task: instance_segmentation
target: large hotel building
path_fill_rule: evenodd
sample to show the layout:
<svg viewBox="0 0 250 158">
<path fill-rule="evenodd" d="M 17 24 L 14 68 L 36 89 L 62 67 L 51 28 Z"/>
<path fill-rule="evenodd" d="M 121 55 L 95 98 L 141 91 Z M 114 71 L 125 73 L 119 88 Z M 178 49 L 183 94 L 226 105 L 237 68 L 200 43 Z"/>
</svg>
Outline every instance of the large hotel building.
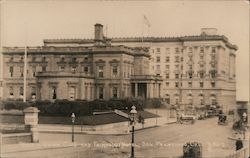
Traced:
<svg viewBox="0 0 250 158">
<path fill-rule="evenodd" d="M 58 99 L 67 99 L 71 100 L 80 99 L 90 100 L 97 99 L 105 99 L 131 97 L 152 98 L 162 98 L 169 104 L 182 107 L 191 106 L 220 105 L 225 110 L 227 110 L 236 104 L 236 96 L 235 61 L 237 46 L 230 43 L 225 35 L 217 35 L 217 30 L 213 28 L 202 29 L 200 35 L 194 36 L 172 37 L 116 38 L 109 39 L 103 35 L 103 26 L 100 24 L 95 24 L 95 39 L 48 39 L 44 40 L 44 45 L 40 47 L 29 47 L 27 50 L 27 82 L 26 99 L 33 99 L 47 100 Z M 4 73 L 3 80 L 3 99 L 22 99 L 24 96 L 24 65 L 25 57 L 24 48 L 10 47 L 3 48 L 3 69 Z"/>
</svg>

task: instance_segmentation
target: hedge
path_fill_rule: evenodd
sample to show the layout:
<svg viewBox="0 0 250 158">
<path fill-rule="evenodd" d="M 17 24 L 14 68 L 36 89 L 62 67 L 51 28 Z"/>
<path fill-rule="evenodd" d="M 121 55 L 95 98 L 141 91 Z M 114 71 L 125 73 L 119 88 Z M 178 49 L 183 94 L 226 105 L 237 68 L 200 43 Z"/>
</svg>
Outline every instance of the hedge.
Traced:
<svg viewBox="0 0 250 158">
<path fill-rule="evenodd" d="M 147 100 L 131 98 L 126 98 L 128 99 L 122 99 L 100 100 L 89 101 L 81 100 L 72 101 L 64 100 L 57 100 L 53 102 L 49 101 L 43 101 L 29 102 L 25 103 L 18 101 L 8 101 L 2 102 L 1 107 L 1 109 L 7 109 L 5 110 L 15 109 L 22 110 L 30 106 L 37 107 L 40 111 L 39 115 L 46 116 L 70 116 L 73 112 L 78 116 L 82 116 L 91 115 L 94 113 L 92 112 L 101 111 L 110 111 L 115 109 L 124 110 L 130 110 L 133 105 L 136 106 L 137 111 L 138 110 L 142 110 L 145 108 L 158 108 L 162 106 L 161 101 L 162 100 L 157 99 L 153 99 Z"/>
</svg>

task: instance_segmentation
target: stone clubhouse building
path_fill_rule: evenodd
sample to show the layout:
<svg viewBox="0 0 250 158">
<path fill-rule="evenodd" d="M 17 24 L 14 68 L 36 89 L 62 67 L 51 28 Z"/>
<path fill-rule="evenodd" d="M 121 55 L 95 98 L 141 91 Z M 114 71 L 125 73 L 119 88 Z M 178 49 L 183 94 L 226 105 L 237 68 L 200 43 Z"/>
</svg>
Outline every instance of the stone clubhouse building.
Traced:
<svg viewBox="0 0 250 158">
<path fill-rule="evenodd" d="M 230 43 L 228 39 L 223 35 L 217 35 L 217 30 L 213 28 L 206 28 L 201 30 L 201 34 L 196 36 L 170 37 L 117 38 L 108 38 L 103 35 L 103 26 L 100 24 L 95 24 L 95 39 L 46 39 L 42 47 L 28 47 L 27 74 L 27 88 L 26 95 L 27 99 L 35 98 L 40 100 L 67 99 L 71 100 L 80 99 L 88 100 L 132 97 L 151 98 L 162 98 L 169 104 L 184 107 L 189 106 L 202 107 L 206 105 L 220 106 L 226 111 L 236 104 L 236 81 L 235 62 L 237 46 Z M 3 67 L 4 73 L 3 88 L 4 90 L 3 99 L 20 99 L 23 97 L 24 55 L 24 49 L 15 47 L 5 47 L 3 50 Z"/>
</svg>

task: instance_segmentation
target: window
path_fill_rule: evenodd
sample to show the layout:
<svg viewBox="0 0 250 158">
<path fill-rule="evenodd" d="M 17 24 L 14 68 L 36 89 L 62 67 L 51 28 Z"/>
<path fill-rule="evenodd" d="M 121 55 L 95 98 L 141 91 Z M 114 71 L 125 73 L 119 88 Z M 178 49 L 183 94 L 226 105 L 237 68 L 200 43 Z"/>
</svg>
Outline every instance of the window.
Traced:
<svg viewBox="0 0 250 158">
<path fill-rule="evenodd" d="M 9 67 L 10 77 L 14 77 L 13 76 L 14 69 L 13 66 L 11 66 Z"/>
<path fill-rule="evenodd" d="M 14 96 L 13 89 L 13 87 L 9 87 L 9 94 L 12 98 Z"/>
<path fill-rule="evenodd" d="M 118 75 L 118 66 L 113 66 L 112 69 L 113 77 L 117 77 Z"/>
<path fill-rule="evenodd" d="M 42 72 L 46 72 L 46 66 L 42 66 Z"/>
<path fill-rule="evenodd" d="M 37 88 L 33 87 L 31 89 L 31 96 L 35 96 L 36 94 L 36 89 Z"/>
<path fill-rule="evenodd" d="M 179 69 L 179 65 L 175 65 L 175 69 L 178 70 Z"/>
<path fill-rule="evenodd" d="M 204 83 L 202 82 L 200 82 L 200 88 L 203 88 L 204 87 Z"/>
<path fill-rule="evenodd" d="M 179 86 L 179 82 L 175 82 L 175 87 L 178 88 Z"/>
<path fill-rule="evenodd" d="M 84 57 L 84 60 L 87 61 L 88 61 L 88 57 Z"/>
<path fill-rule="evenodd" d="M 192 68 L 192 64 L 191 65 L 190 63 L 189 68 L 191 71 L 193 67 Z"/>
<path fill-rule="evenodd" d="M 14 59 L 14 57 L 12 56 L 10 56 L 10 60 L 8 60 L 12 62 Z"/>
<path fill-rule="evenodd" d="M 167 65 L 165 66 L 168 71 L 170 67 L 169 66 L 169 65 Z"/>
<path fill-rule="evenodd" d="M 24 71 L 24 68 L 22 67 L 20 67 L 20 77 L 23 77 L 24 73 L 23 75 Z"/>
<path fill-rule="evenodd" d="M 160 68 L 160 65 L 157 65 L 157 69 L 159 72 Z"/>
<path fill-rule="evenodd" d="M 193 102 L 193 100 L 194 99 L 190 98 L 189 97 L 188 102 L 191 106 Z"/>
<path fill-rule="evenodd" d="M 113 87 L 113 98 L 118 98 L 118 88 L 117 87 Z"/>
<path fill-rule="evenodd" d="M 89 67 L 88 66 L 84 66 L 84 73 L 89 73 Z"/>
<path fill-rule="evenodd" d="M 167 54 L 168 53 L 169 53 L 170 48 L 165 48 Z"/>
<path fill-rule="evenodd" d="M 103 71 L 104 67 L 103 66 L 99 66 L 98 69 L 98 76 L 100 77 L 104 77 Z"/>
<path fill-rule="evenodd" d="M 166 87 L 169 87 L 169 82 L 164 83 L 166 84 Z"/>
<path fill-rule="evenodd" d="M 23 96 L 23 91 L 24 93 L 23 88 L 24 87 L 20 87 L 19 90 L 19 95 L 22 96 Z"/>
<path fill-rule="evenodd" d="M 77 66 L 75 66 L 75 65 L 71 67 L 71 71 L 74 73 L 76 72 Z"/>
<path fill-rule="evenodd" d="M 169 73 L 166 74 L 166 79 L 169 79 Z"/>
<path fill-rule="evenodd" d="M 216 52 L 216 48 L 214 47 L 212 47 L 212 53 L 215 53 Z"/>
<path fill-rule="evenodd" d="M 156 58 L 156 62 L 160 62 L 160 56 L 157 56 Z"/>
<path fill-rule="evenodd" d="M 20 62 L 23 62 L 23 56 L 20 57 Z"/>
<path fill-rule="evenodd" d="M 72 87 L 74 86 L 70 87 L 69 92 L 69 98 L 70 100 L 74 100 L 76 95 L 76 87 Z"/>
<path fill-rule="evenodd" d="M 32 70 L 33 73 L 32 74 L 34 78 L 36 75 L 36 67 L 34 66 L 33 65 Z"/>
<path fill-rule="evenodd" d="M 216 105 L 217 102 L 214 96 L 211 100 L 211 104 L 214 105 Z"/>
<path fill-rule="evenodd" d="M 175 74 L 175 78 L 178 79 L 179 79 L 179 74 Z"/>
<path fill-rule="evenodd" d="M 73 61 L 71 62 L 76 62 L 77 60 L 76 56 L 75 58 L 74 56 L 71 60 Z"/>
<path fill-rule="evenodd" d="M 170 98 L 166 98 L 165 100 L 167 104 L 170 104 Z"/>
<path fill-rule="evenodd" d="M 192 82 L 188 82 L 188 87 L 191 88 L 192 86 Z"/>
<path fill-rule="evenodd" d="M 211 77 L 212 79 L 216 78 L 216 72 L 212 71 L 214 72 L 211 72 Z"/>
<path fill-rule="evenodd" d="M 103 95 L 104 88 L 103 87 L 99 87 L 99 99 L 103 99 L 104 97 L 104 93 Z"/>
<path fill-rule="evenodd" d="M 211 87 L 214 88 L 215 86 L 215 82 L 211 82 Z"/>
<path fill-rule="evenodd" d="M 204 48 L 202 46 L 200 49 L 201 54 L 202 53 L 204 52 Z"/>
<path fill-rule="evenodd" d="M 180 61 L 179 58 L 180 60 L 179 56 L 175 56 L 175 62 L 179 62 Z"/>
<path fill-rule="evenodd" d="M 200 104 L 203 105 L 204 105 L 204 98 L 202 98 L 204 97 L 200 98 Z"/>
<path fill-rule="evenodd" d="M 192 72 L 189 72 L 188 75 L 189 79 L 192 79 L 193 75 L 192 77 Z"/>
<path fill-rule="evenodd" d="M 179 99 L 177 97 L 175 100 L 175 104 L 178 105 L 179 103 Z"/>
<path fill-rule="evenodd" d="M 56 87 L 52 87 L 52 99 L 56 99 L 57 97 L 56 91 Z"/>
<path fill-rule="evenodd" d="M 60 71 L 64 71 L 65 70 L 65 66 L 60 66 Z"/>
<path fill-rule="evenodd" d="M 65 57 L 61 57 L 60 61 L 63 62 L 65 62 Z"/>
<path fill-rule="evenodd" d="M 204 78 L 204 72 L 200 72 L 199 74 L 201 79 Z"/>
<path fill-rule="evenodd" d="M 157 52 L 160 52 L 160 48 L 157 48 Z"/>
<path fill-rule="evenodd" d="M 170 62 L 170 57 L 168 56 L 166 56 L 166 58 L 165 62 Z"/>
<path fill-rule="evenodd" d="M 46 57 L 44 57 L 46 56 L 42 57 L 42 61 L 45 62 L 46 61 Z"/>
<path fill-rule="evenodd" d="M 175 48 L 175 53 L 179 53 L 180 52 L 179 48 Z"/>
</svg>

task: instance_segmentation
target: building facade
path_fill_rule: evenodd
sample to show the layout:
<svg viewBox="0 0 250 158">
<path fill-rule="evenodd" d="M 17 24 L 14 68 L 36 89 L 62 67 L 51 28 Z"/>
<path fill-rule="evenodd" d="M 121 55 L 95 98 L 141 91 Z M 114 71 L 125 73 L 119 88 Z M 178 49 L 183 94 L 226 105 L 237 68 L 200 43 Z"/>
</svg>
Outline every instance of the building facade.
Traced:
<svg viewBox="0 0 250 158">
<path fill-rule="evenodd" d="M 237 46 L 230 43 L 225 35 L 217 35 L 217 30 L 213 28 L 203 29 L 200 35 L 194 36 L 172 37 L 116 38 L 109 39 L 103 36 L 102 25 L 98 24 L 95 27 L 95 39 L 45 39 L 43 47 L 29 50 L 29 71 L 30 79 L 29 86 L 36 85 L 37 93 L 37 98 L 46 99 L 52 99 L 55 91 L 58 98 L 72 98 L 69 96 L 76 94 L 73 98 L 86 99 L 96 99 L 103 95 L 105 99 L 111 98 L 115 96 L 123 97 L 138 96 L 146 98 L 161 97 L 169 104 L 182 107 L 193 106 L 202 106 L 209 105 L 220 106 L 226 111 L 231 107 L 236 105 L 236 81 L 235 62 Z M 17 76 L 23 71 L 21 66 L 18 62 L 15 74 L 9 64 L 12 59 L 11 54 L 15 55 L 15 57 L 22 58 L 23 50 L 19 52 L 14 52 L 15 48 L 9 48 L 4 53 L 4 68 L 7 72 L 3 83 L 4 89 L 9 89 L 10 83 L 5 79 L 10 79 L 11 72 Z M 148 53 L 141 49 L 140 52 L 137 48 L 147 48 Z M 97 77 L 103 71 L 104 77 Z M 33 58 L 41 60 L 33 62 Z M 4 98 L 8 98 L 9 94 L 5 94 Z M 36 72 L 33 78 L 31 72 Z M 64 92 L 66 88 L 70 94 Z M 59 85 L 64 82 L 64 87 L 60 89 L 63 85 Z M 80 75 L 85 75 L 82 80 Z M 20 84 L 23 84 L 19 78 Z M 76 72 L 72 74 L 72 70 Z M 105 90 L 101 88 L 105 86 Z M 103 94 L 99 92 L 103 90 Z M 60 61 L 64 58 L 65 61 Z M 118 87 L 112 89 L 111 87 Z M 30 88 L 32 95 L 32 88 Z"/>
<path fill-rule="evenodd" d="M 151 56 L 149 64 L 149 74 L 162 76 L 163 81 L 161 87 L 160 97 L 165 99 L 166 102 L 172 105 L 182 105 L 182 107 L 191 106 L 196 106 L 215 105 L 220 106 L 226 111 L 231 107 L 236 105 L 236 81 L 235 62 L 237 46 L 230 43 L 227 37 L 223 35 L 217 35 L 217 30 L 214 28 L 203 28 L 200 35 L 194 36 L 172 37 L 162 37 L 126 38 L 111 38 L 113 45 L 118 45 L 122 44 L 131 47 L 148 47 Z M 76 47 L 84 45 L 86 46 L 91 45 L 94 41 L 90 39 L 58 40 L 52 39 L 48 39 L 43 41 L 45 46 L 62 46 L 60 45 Z"/>
<path fill-rule="evenodd" d="M 95 41 L 92 46 L 66 47 L 54 47 L 48 46 L 29 48 L 27 50 L 27 60 L 26 60 L 24 48 L 18 48 L 14 47 L 4 48 L 3 53 L 4 66 L 3 73 L 4 71 L 3 87 L 5 91 L 3 99 L 22 100 L 24 96 L 28 100 L 38 99 L 41 100 L 53 100 L 57 99 L 80 100 L 107 99 L 115 98 L 136 97 L 148 98 L 159 97 L 161 80 L 159 76 L 149 74 L 149 67 L 148 69 L 150 55 L 146 49 L 142 48 L 132 48 L 122 45 L 116 46 L 112 46 L 109 39 L 107 39 L 103 36 L 102 25 L 96 23 L 95 28 Z M 24 69 L 25 61 L 27 65 L 27 74 Z M 27 76 L 25 85 L 24 82 L 24 76 Z M 26 85 L 26 93 L 24 91 Z"/>
</svg>

